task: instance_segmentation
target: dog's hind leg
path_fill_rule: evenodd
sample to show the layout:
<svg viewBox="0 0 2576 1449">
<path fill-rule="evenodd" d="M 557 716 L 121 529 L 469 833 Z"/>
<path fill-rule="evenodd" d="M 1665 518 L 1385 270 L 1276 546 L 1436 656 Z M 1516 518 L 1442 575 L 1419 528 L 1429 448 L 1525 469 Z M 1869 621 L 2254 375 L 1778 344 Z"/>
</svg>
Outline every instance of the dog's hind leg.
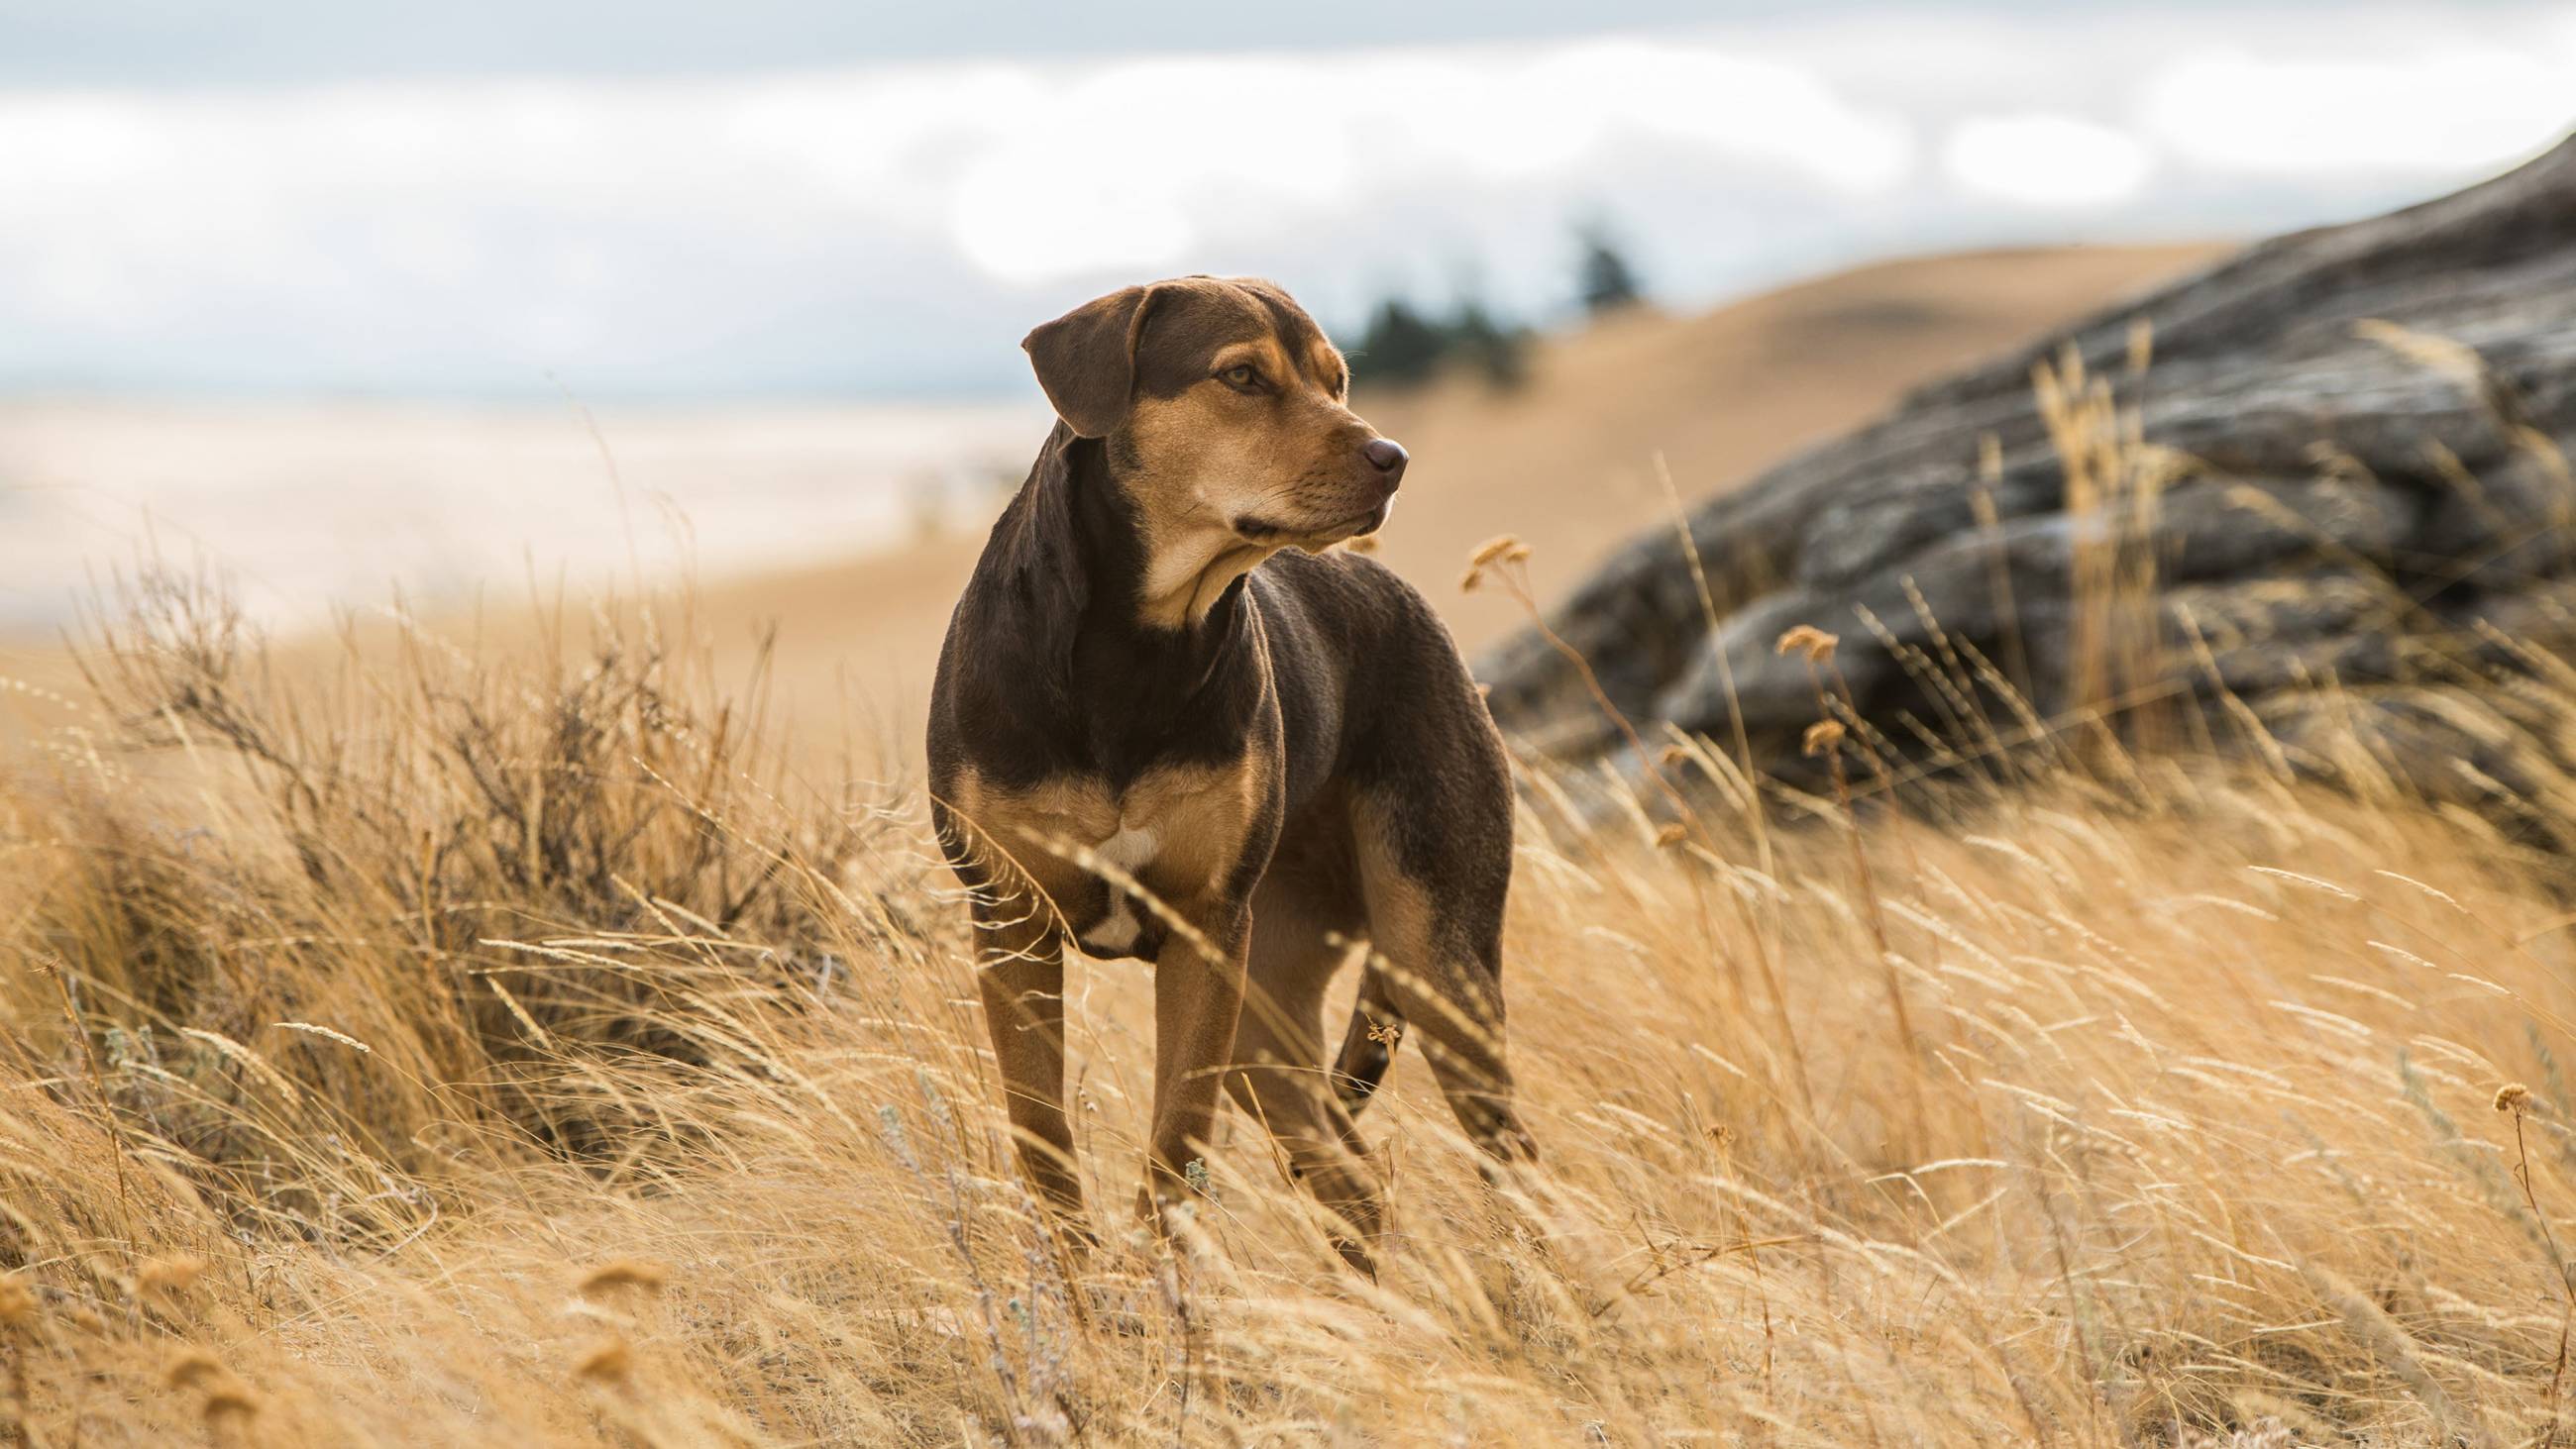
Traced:
<svg viewBox="0 0 2576 1449">
<path fill-rule="evenodd" d="M 1535 1159 L 1537 1149 L 1515 1106 L 1515 1083 L 1505 1055 L 1505 1014 L 1500 982 L 1503 911 L 1509 876 L 1509 801 L 1500 801 L 1499 820 L 1474 822 L 1483 838 L 1458 838 L 1426 828 L 1430 822 L 1408 816 L 1408 802 L 1364 795 L 1356 804 L 1353 822 L 1360 878 L 1378 957 L 1371 964 L 1398 1019 L 1408 1021 L 1462 1130 L 1485 1152 L 1503 1162 Z"/>
<path fill-rule="evenodd" d="M 1365 968 L 1357 999 L 1335 1061 L 1333 1084 L 1342 1107 L 1355 1116 L 1368 1105 L 1389 1070 L 1407 1025 L 1382 972 L 1372 960 Z"/>
<path fill-rule="evenodd" d="M 1226 1081 L 1237 1102 L 1286 1157 L 1288 1168 L 1348 1230 L 1331 1232 L 1334 1245 L 1351 1267 L 1374 1277 L 1372 1247 L 1383 1227 L 1383 1193 L 1350 1117 L 1325 1082 L 1321 1025 L 1323 995 L 1345 951 L 1328 938 L 1330 927 L 1301 907 L 1293 889 L 1272 879 L 1255 896 L 1247 991 L 1236 1047 L 1237 1066 Z"/>
</svg>

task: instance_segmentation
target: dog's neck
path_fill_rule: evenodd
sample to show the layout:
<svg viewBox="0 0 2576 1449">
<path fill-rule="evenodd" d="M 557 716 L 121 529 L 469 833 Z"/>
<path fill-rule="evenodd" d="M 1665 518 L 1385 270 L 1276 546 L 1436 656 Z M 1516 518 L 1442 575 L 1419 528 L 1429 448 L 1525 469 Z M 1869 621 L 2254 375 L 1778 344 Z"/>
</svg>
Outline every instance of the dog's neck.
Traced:
<svg viewBox="0 0 2576 1449">
<path fill-rule="evenodd" d="M 1113 636 L 1121 652 L 1163 655 L 1177 671 L 1194 675 L 1239 638 L 1240 581 L 1274 550 L 1246 544 L 1209 530 L 1195 540 L 1158 539 L 1144 511 L 1115 474 L 1108 450 L 1100 441 L 1075 438 L 1060 427 L 1001 530 L 1014 538 L 1007 555 L 1036 614 L 1026 621 L 1029 643 L 1054 660 L 1067 659 L 1086 636 Z"/>
<path fill-rule="evenodd" d="M 1181 633 L 1199 629 L 1225 600 L 1234 584 L 1277 551 L 1272 547 L 1250 544 L 1229 533 L 1210 529 L 1195 531 L 1179 539 L 1155 540 L 1148 534 L 1147 555 L 1150 561 L 1138 589 L 1137 618 L 1146 627 Z"/>
<path fill-rule="evenodd" d="M 1099 441 L 1079 438 L 1060 426 L 1034 463 L 1029 479 L 997 521 L 953 624 L 942 666 L 953 707 L 979 722 L 982 738 L 1017 740 L 1017 774 L 1091 770 L 1114 785 L 1132 780 L 1184 741 L 1192 759 L 1208 755 L 1208 741 L 1244 737 L 1267 700 L 1269 663 L 1259 609 L 1239 572 L 1191 626 L 1173 631 L 1145 620 L 1136 589 L 1147 562 L 1146 545 L 1125 498 L 1112 489 Z"/>
<path fill-rule="evenodd" d="M 1129 622 L 1144 630 L 1184 640 L 1204 634 L 1222 634 L 1227 620 L 1217 617 L 1232 606 L 1237 582 L 1277 551 L 1277 546 L 1250 543 L 1214 521 L 1159 518 L 1149 513 L 1117 466 L 1115 451 L 1104 446 L 1069 473 L 1074 541 L 1092 578 L 1094 607 L 1126 608 Z"/>
</svg>

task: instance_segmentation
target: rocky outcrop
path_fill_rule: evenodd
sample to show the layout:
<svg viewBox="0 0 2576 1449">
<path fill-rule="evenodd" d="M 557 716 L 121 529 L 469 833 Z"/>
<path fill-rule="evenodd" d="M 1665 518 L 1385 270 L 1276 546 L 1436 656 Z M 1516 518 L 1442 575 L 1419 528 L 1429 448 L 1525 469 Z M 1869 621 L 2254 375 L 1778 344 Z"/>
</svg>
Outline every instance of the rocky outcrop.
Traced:
<svg viewBox="0 0 2576 1449">
<path fill-rule="evenodd" d="M 1799 736 L 1820 714 L 1816 672 L 1774 643 L 1797 624 L 1830 631 L 1857 738 L 1892 758 L 1939 761 L 1990 744 L 2159 715 L 2214 743 L 2262 749 L 2321 774 L 2356 769 L 2355 742 L 2380 766 L 2441 794 L 2489 792 L 2559 732 L 2536 706 L 2534 654 L 2576 641 L 2576 495 L 2566 460 L 2576 452 L 2576 138 L 2516 171 L 2447 198 L 2367 221 L 2284 236 L 2012 355 L 1913 393 L 1889 416 L 1701 504 L 1687 521 L 1710 587 L 1703 598 L 1677 527 L 1632 541 L 1548 617 L 1555 636 L 1589 661 L 1604 694 L 1649 737 L 1660 722 L 1730 741 L 1737 716 L 1764 767 L 1797 774 Z M 1505 728 L 1559 755 L 1618 754 L 1625 745 L 1560 645 L 1534 629 L 1503 643 L 1478 669 Z"/>
</svg>

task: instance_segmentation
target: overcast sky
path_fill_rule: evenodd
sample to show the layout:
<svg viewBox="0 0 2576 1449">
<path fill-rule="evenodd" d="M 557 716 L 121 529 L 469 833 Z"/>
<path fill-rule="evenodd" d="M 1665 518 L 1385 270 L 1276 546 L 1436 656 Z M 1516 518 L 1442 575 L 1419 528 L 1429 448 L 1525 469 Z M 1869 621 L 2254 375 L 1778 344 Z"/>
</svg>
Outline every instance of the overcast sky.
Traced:
<svg viewBox="0 0 2576 1449">
<path fill-rule="evenodd" d="M 1878 255 L 1986 243 L 2259 234 L 2427 196 L 2530 155 L 2576 124 L 2576 4 L 1988 5 L 1379 3 L 893 6 L 777 0 L 210 4 L 158 0 L 0 0 L 0 389 L 550 394 L 973 393 L 1026 386 L 1014 343 L 1029 324 L 1116 283 L 1184 271 L 1267 272 L 1344 327 L 1389 288 L 1441 299 L 1466 284 L 1534 317 L 1564 306 L 1576 221 L 1605 220 L 1661 296 L 1685 306 Z"/>
</svg>

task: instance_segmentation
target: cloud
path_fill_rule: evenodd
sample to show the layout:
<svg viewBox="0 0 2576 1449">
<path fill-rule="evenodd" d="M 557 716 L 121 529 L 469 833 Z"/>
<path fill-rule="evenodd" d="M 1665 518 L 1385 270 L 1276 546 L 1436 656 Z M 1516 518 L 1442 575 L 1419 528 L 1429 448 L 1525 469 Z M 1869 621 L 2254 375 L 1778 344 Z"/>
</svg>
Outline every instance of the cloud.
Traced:
<svg viewBox="0 0 2576 1449">
<path fill-rule="evenodd" d="M 2137 196 L 2156 165 L 2151 150 L 2134 136 L 2112 127 L 2058 113 L 1971 117 L 1952 128 L 1941 147 L 1942 170 L 1967 191 L 2031 207 L 2099 207 Z"/>
<path fill-rule="evenodd" d="M 1911 157 L 1911 134 L 1900 119 L 1855 107 L 1814 74 L 1784 63 L 1742 58 L 1704 43 L 1610 39 L 1539 48 L 1486 47 L 1452 52 L 1392 50 L 1306 57 L 1227 56 L 1130 61 L 1031 75 L 1009 104 L 961 117 L 977 152 L 957 175 L 948 211 L 961 250 L 1002 282 L 1041 283 L 1122 267 L 1147 270 L 1175 265 L 1197 248 L 1457 177 L 1496 187 L 1542 184 L 1620 149 L 1661 141 L 1837 193 L 1870 193 L 1902 179 Z"/>
<path fill-rule="evenodd" d="M 1459 181 L 1511 189 L 1579 175 L 1599 154 L 1660 141 L 1826 192 L 1869 191 L 1902 175 L 1911 142 L 1901 121 L 1852 106 L 1812 73 L 1698 44 L 1619 41 L 1538 46 L 1121 60 L 1075 65 L 939 64 L 691 81 L 526 80 L 311 87 L 262 92 L 0 94 L 0 320 L 53 333 L 57 360 L 93 357 L 107 370 L 155 349 L 168 359 L 232 347 L 255 373 L 257 354 L 305 344 L 315 372 L 479 351 L 499 368 L 663 356 L 704 346 L 723 314 L 790 311 L 798 286 L 851 297 L 904 289 L 907 278 L 862 279 L 892 257 L 934 249 L 1000 292 L 1108 273 L 1158 270 Z M 0 375 L 39 362 L 0 343 Z"/>
<path fill-rule="evenodd" d="M 1725 29 L 1510 43 L 1032 62 L 933 62 L 682 79 L 530 78 L 163 91 L 0 91 L 0 383 L 539 391 L 550 373 L 599 390 L 836 389 L 931 391 L 1018 378 L 1013 339 L 1090 288 L 1178 270 L 1269 270 L 1349 316 L 1383 286 L 1468 276 L 1509 306 L 1562 297 L 1569 220 L 1604 212 L 1621 224 L 1663 293 L 1684 303 L 1877 253 L 2045 236 L 2073 216 L 2100 233 L 2276 227 L 2492 166 L 2549 140 L 2576 103 L 2576 31 L 2557 10 L 2494 8 L 2471 30 L 2438 9 L 2399 7 L 2359 14 L 2320 39 L 2315 16 L 2199 12 L 2183 38 L 2161 10 L 1814 13 Z"/>
<path fill-rule="evenodd" d="M 2147 90 L 2140 116 L 2144 130 L 2193 164 L 2221 172 L 2263 175 L 2405 171 L 2431 173 L 2497 165 L 2531 150 L 2568 126 L 2576 97 L 2576 39 L 2562 29 L 2558 46 L 2522 47 L 2449 41 L 2402 57 L 2265 59 L 2232 48 L 2203 52 L 2161 71 Z"/>
</svg>

